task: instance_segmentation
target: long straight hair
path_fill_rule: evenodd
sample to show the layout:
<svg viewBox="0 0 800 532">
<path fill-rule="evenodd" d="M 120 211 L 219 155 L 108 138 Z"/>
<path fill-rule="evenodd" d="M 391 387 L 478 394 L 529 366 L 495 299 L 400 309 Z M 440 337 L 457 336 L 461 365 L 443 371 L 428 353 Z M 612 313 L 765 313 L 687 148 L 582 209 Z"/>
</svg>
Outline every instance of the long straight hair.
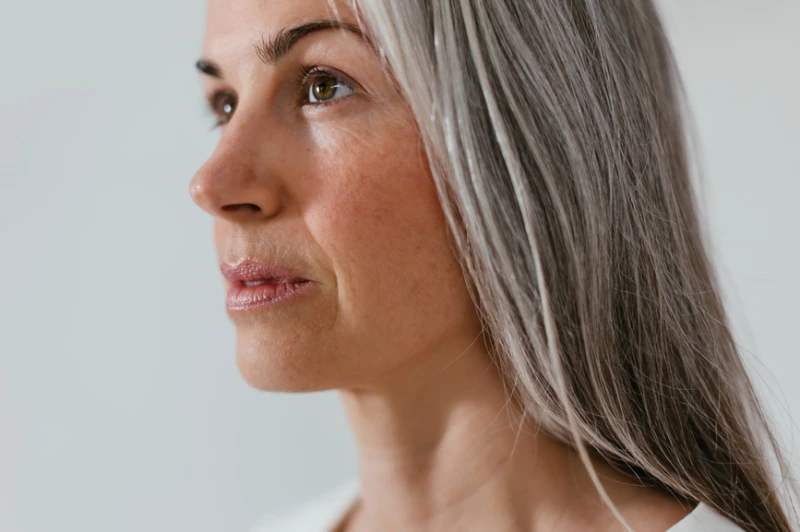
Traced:
<svg viewBox="0 0 800 532">
<path fill-rule="evenodd" d="M 543 429 L 578 451 L 604 501 L 627 530 L 631 530 L 601 485 L 589 457 L 590 449 L 620 468 L 684 501 L 703 501 L 748 531 L 791 531 L 789 500 L 781 502 L 778 477 L 796 499 L 798 489 L 737 351 L 711 261 L 693 187 L 683 88 L 655 6 L 650 0 L 351 0 L 352 6 L 414 113 L 455 247 L 495 359 L 513 395 Z M 768 459 L 776 458 L 780 474 L 771 473 Z"/>
</svg>

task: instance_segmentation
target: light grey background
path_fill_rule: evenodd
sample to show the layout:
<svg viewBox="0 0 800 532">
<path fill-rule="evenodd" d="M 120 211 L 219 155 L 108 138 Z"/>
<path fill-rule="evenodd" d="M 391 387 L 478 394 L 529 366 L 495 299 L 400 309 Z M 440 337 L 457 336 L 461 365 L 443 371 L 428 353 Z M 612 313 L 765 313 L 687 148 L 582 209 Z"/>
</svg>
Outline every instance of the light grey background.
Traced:
<svg viewBox="0 0 800 532">
<path fill-rule="evenodd" d="M 211 150 L 217 135 L 210 132 L 193 63 L 200 50 L 204 15 L 202 2 L 141 0 L 132 3 L 89 0 L 27 2 L 4 0 L 0 9 L 0 337 L 0 530 L 6 532 L 57 531 L 242 531 L 260 515 L 326 491 L 356 472 L 355 455 L 344 417 L 333 393 L 306 395 L 263 394 L 248 388 L 235 370 L 233 329 L 226 320 L 212 246 L 210 219 L 190 202 L 187 182 Z M 740 345 L 788 448 L 799 433 L 791 424 L 800 414 L 798 327 L 800 291 L 800 103 L 800 2 L 796 0 L 669 0 L 662 2 L 696 115 L 707 176 L 705 198 L 718 262 Z"/>
</svg>

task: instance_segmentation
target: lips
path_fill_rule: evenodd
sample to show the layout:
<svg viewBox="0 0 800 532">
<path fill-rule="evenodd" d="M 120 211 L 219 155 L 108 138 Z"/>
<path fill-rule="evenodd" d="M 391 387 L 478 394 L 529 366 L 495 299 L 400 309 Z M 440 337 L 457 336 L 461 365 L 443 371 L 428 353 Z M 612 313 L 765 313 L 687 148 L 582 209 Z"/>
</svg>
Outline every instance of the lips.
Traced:
<svg viewBox="0 0 800 532">
<path fill-rule="evenodd" d="M 292 270 L 283 266 L 250 260 L 246 260 L 234 265 L 223 263 L 219 265 L 224 276 L 231 284 L 227 297 L 227 309 L 233 311 L 249 310 L 289 299 L 302 293 L 309 289 L 313 282 Z"/>
<path fill-rule="evenodd" d="M 283 282 L 300 282 L 309 280 L 296 273 L 294 270 L 279 265 L 247 259 L 236 264 L 220 263 L 220 269 L 225 278 L 232 283 L 240 282 L 244 283 Z"/>
</svg>

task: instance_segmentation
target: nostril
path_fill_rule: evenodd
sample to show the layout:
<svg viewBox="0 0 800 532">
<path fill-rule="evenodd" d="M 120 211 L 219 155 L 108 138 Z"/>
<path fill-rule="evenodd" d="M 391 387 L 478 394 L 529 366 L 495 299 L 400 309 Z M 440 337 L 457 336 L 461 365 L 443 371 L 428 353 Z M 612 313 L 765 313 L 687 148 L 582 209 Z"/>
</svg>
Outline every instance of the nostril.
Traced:
<svg viewBox="0 0 800 532">
<path fill-rule="evenodd" d="M 226 212 L 235 212 L 243 210 L 248 210 L 252 212 L 260 212 L 261 208 L 257 205 L 250 203 L 241 203 L 239 204 L 231 204 L 222 206 L 221 209 Z"/>
</svg>

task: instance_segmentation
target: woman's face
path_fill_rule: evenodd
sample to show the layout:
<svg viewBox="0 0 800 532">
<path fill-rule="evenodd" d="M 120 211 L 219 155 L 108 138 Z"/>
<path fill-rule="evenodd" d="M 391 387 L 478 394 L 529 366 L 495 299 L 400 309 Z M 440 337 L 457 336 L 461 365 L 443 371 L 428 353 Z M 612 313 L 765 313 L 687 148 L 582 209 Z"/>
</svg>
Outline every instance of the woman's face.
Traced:
<svg viewBox="0 0 800 532">
<path fill-rule="evenodd" d="M 334 3 L 343 22 L 352 29 L 325 28 L 336 17 L 327 0 L 210 0 L 203 54 L 204 88 L 220 125 L 221 137 L 212 155 L 193 178 L 189 189 L 195 202 L 214 217 L 215 241 L 222 270 L 226 273 L 228 313 L 237 329 L 237 364 L 246 381 L 260 389 L 295 391 L 378 386 L 432 358 L 458 356 L 477 336 L 480 327 L 449 241 L 444 219 L 412 115 L 368 43 L 356 33 L 357 19 L 342 1 Z M 265 264 L 276 265 L 290 272 L 269 272 Z M 296 284 L 285 283 L 291 276 L 309 281 Z"/>
</svg>

